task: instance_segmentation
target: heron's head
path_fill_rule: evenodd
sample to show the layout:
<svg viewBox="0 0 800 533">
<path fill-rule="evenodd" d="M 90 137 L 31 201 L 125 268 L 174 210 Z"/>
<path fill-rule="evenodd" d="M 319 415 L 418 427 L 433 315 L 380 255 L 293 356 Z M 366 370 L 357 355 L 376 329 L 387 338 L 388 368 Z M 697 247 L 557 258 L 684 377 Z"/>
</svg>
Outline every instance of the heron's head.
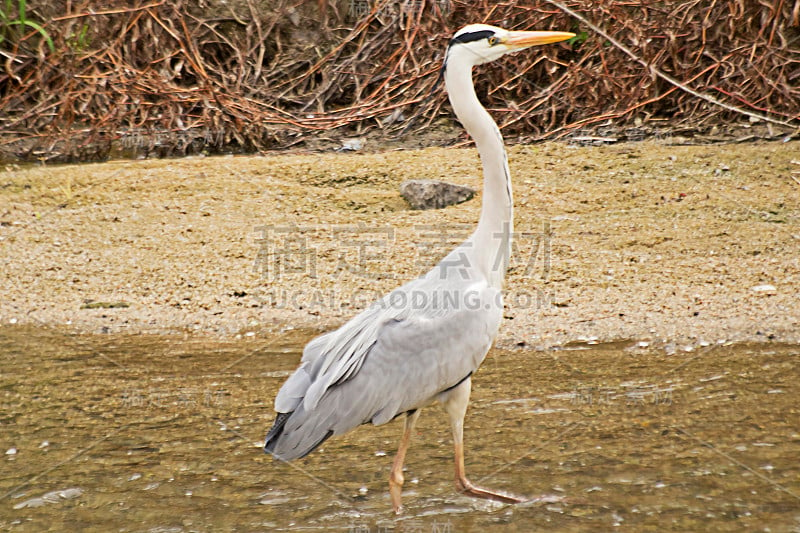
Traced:
<svg viewBox="0 0 800 533">
<path fill-rule="evenodd" d="M 449 44 L 445 63 L 456 61 L 465 63 L 471 66 L 483 64 L 495 60 L 508 53 L 524 49 L 532 46 L 558 42 L 573 38 L 575 34 L 568 32 L 542 31 L 511 31 L 485 24 L 473 24 L 464 27 L 455 33 Z"/>
</svg>

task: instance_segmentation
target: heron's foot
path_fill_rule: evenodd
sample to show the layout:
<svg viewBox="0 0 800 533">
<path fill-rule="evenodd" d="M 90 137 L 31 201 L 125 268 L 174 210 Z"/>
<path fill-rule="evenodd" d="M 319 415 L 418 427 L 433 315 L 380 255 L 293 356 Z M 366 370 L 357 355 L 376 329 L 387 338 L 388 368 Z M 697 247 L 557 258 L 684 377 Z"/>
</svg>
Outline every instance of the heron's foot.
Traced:
<svg viewBox="0 0 800 533">
<path fill-rule="evenodd" d="M 402 486 L 404 482 L 404 478 L 401 472 L 393 470 L 390 475 L 389 482 L 389 490 L 393 509 L 396 515 L 400 515 L 403 510 L 401 501 L 402 499 Z"/>
<path fill-rule="evenodd" d="M 457 492 L 472 497 L 486 499 L 511 504 L 527 503 L 530 499 L 475 486 L 467 478 L 457 478 L 455 482 Z"/>
</svg>

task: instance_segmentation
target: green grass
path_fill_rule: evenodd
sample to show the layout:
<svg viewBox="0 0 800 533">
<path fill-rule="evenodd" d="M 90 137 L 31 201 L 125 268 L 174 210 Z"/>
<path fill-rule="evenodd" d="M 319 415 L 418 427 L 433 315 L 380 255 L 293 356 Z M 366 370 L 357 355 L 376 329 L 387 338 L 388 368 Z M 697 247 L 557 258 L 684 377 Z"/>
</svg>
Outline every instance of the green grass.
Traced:
<svg viewBox="0 0 800 533">
<path fill-rule="evenodd" d="M 9 34 L 13 34 L 14 27 L 28 28 L 32 29 L 40 34 L 47 44 L 51 52 L 55 51 L 54 45 L 52 40 L 48 33 L 41 24 L 26 17 L 26 0 L 18 0 L 17 11 L 17 18 L 11 19 L 12 4 L 12 0 L 5 0 L 5 4 L 4 9 L 0 9 L 0 46 L 5 42 Z"/>
</svg>

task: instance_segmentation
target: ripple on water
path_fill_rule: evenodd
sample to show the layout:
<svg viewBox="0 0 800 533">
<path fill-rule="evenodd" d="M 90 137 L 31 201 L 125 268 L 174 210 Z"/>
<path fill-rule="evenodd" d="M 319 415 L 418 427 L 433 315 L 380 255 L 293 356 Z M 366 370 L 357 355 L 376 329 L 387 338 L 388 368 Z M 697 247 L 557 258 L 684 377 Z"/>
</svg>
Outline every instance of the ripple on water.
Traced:
<svg viewBox="0 0 800 533">
<path fill-rule="evenodd" d="M 494 489 L 526 494 L 558 492 L 565 502 L 509 506 L 458 496 L 452 486 L 453 452 L 447 418 L 439 408 L 424 409 L 407 456 L 403 500 L 407 515 L 394 519 L 386 482 L 403 423 L 361 427 L 349 435 L 333 438 L 307 458 L 287 465 L 262 454 L 262 438 L 274 418 L 272 401 L 283 379 L 298 365 L 305 336 L 283 355 L 254 351 L 248 342 L 130 336 L 78 337 L 42 330 L 0 330 L 0 389 L 3 395 L 4 452 L 13 447 L 16 453 L 0 455 L 8 473 L 0 477 L 0 494 L 18 494 L 4 503 L 31 530 L 69 529 L 66 515 L 78 509 L 87 529 L 148 531 L 316 529 L 347 530 L 350 526 L 429 531 L 443 523 L 453 531 L 486 530 L 501 524 L 516 531 L 610 529 L 615 523 L 633 530 L 791 530 L 795 525 L 800 435 L 792 417 L 800 391 L 796 370 L 798 346 L 723 346 L 668 356 L 659 348 L 590 347 L 560 353 L 494 350 L 473 380 L 473 398 L 465 423 L 466 469 L 473 481 Z M 35 485 L 20 496 L 19 486 L 46 471 L 46 487 Z M 654 393 L 670 389 L 669 403 Z"/>
<path fill-rule="evenodd" d="M 16 504 L 12 507 L 15 509 L 31 508 L 40 507 L 45 505 L 59 503 L 66 500 L 78 499 L 84 492 L 82 488 L 73 488 L 63 489 L 49 492 L 41 496 L 32 498 Z"/>
</svg>

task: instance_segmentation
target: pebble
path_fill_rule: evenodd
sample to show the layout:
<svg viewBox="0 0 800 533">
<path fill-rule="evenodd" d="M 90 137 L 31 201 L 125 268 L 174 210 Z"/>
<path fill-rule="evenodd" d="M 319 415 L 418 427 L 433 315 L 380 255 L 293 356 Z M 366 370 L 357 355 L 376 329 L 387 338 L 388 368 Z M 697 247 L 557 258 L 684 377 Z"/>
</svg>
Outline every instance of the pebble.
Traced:
<svg viewBox="0 0 800 533">
<path fill-rule="evenodd" d="M 777 290 L 775 286 L 768 284 L 761 284 L 763 285 L 759 285 L 752 287 L 751 286 L 751 290 L 755 292 L 773 292 Z"/>
<path fill-rule="evenodd" d="M 336 150 L 338 151 L 358 151 L 363 148 L 365 143 L 364 139 L 358 138 L 352 138 L 350 139 L 344 139 L 342 142 L 341 147 Z"/>
</svg>

